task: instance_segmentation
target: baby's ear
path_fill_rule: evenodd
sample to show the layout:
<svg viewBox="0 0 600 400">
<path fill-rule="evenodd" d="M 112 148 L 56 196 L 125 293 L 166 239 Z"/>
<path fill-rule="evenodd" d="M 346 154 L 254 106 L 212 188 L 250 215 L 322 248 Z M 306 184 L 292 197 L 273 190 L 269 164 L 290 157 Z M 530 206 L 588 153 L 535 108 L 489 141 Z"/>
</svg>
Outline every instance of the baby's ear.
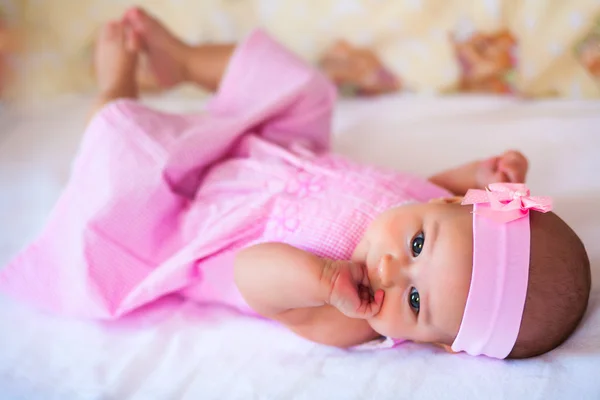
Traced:
<svg viewBox="0 0 600 400">
<path fill-rule="evenodd" d="M 432 199 L 428 203 L 435 204 L 459 204 L 462 202 L 463 198 L 462 196 L 456 196 L 452 197 L 448 197 Z"/>
</svg>

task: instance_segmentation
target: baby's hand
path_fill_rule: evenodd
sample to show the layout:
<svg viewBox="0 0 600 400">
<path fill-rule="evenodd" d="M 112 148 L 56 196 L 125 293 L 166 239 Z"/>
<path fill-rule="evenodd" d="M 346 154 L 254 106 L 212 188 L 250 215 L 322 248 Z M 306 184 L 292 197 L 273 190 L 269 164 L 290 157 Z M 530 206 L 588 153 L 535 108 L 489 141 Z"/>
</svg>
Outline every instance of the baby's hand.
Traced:
<svg viewBox="0 0 600 400">
<path fill-rule="evenodd" d="M 476 176 L 477 184 L 479 188 L 484 188 L 493 183 L 524 183 L 528 167 L 528 161 L 522 153 L 514 150 L 510 150 L 499 156 L 493 157 L 481 162 L 478 168 Z"/>
<path fill-rule="evenodd" d="M 383 301 L 384 293 L 381 289 L 374 293 L 372 293 L 366 266 L 348 261 L 330 261 L 324 266 L 321 279 L 327 290 L 327 297 L 326 302 L 335 307 L 346 316 L 353 318 L 368 319 L 376 315 L 380 310 Z"/>
</svg>

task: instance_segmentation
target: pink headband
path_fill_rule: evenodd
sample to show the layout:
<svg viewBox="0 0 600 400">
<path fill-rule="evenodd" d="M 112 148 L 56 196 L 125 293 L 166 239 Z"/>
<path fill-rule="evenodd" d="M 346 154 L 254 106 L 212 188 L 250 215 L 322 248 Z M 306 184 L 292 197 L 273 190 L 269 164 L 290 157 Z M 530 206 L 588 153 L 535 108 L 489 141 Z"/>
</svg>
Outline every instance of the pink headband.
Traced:
<svg viewBox="0 0 600 400">
<path fill-rule="evenodd" d="M 498 183 L 489 185 L 487 190 L 469 190 L 463 200 L 462 205 L 473 204 L 473 266 L 470 287 L 462 322 L 457 336 L 451 348 L 455 352 L 464 351 L 471 355 L 484 355 L 495 358 L 504 359 L 510 352 L 515 344 L 520 327 L 527 291 L 529 267 L 530 243 L 530 233 L 529 210 L 548 212 L 552 207 L 551 197 L 529 197 L 529 189 L 523 184 Z"/>
</svg>

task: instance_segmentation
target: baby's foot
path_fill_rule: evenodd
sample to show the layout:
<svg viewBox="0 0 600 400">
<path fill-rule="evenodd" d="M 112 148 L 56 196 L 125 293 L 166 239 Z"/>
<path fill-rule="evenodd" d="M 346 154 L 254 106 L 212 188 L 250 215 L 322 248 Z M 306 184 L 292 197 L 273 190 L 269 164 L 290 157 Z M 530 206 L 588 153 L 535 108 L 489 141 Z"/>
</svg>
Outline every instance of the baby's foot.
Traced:
<svg viewBox="0 0 600 400">
<path fill-rule="evenodd" d="M 147 56 L 150 69 L 159 85 L 164 88 L 168 88 L 185 81 L 187 75 L 186 70 L 186 62 L 190 48 L 184 43 L 172 34 L 164 25 L 140 8 L 134 7 L 126 12 L 123 19 L 126 23 L 130 24 L 136 33 L 141 38 L 143 53 Z"/>
<path fill-rule="evenodd" d="M 481 162 L 477 168 L 476 177 L 477 184 L 479 188 L 484 188 L 490 184 L 499 182 L 514 183 L 524 183 L 528 169 L 528 162 L 525 156 L 518 151 L 510 150 L 501 155 L 490 158 Z"/>
<path fill-rule="evenodd" d="M 137 59 L 137 52 L 139 44 L 133 32 L 120 22 L 112 21 L 103 26 L 97 40 L 95 52 L 95 69 L 97 82 L 100 93 L 100 102 L 105 103 L 109 101 L 124 97 L 129 98 L 137 98 L 137 86 L 135 80 L 135 74 Z"/>
<path fill-rule="evenodd" d="M 325 54 L 320 62 L 321 69 L 338 87 L 345 94 L 374 95 L 392 92 L 400 89 L 400 83 L 396 77 L 385 67 L 377 55 L 369 49 L 363 48 L 356 48 L 349 43 L 343 40 L 335 43 Z"/>
</svg>

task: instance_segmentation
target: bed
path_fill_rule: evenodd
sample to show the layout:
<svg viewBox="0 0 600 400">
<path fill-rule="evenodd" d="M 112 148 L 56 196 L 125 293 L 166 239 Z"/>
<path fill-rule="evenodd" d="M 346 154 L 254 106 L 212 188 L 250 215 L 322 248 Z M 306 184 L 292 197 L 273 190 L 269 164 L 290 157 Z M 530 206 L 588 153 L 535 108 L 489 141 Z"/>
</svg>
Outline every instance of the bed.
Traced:
<svg viewBox="0 0 600 400">
<path fill-rule="evenodd" d="M 239 315 L 232 311 L 167 298 L 114 324 L 59 319 L 30 309 L 0 296 L 0 398 L 5 399 L 343 399 L 600 399 L 600 245 L 600 102 L 568 100 L 530 101 L 484 97 L 438 97 L 392 96 L 366 100 L 343 100 L 338 104 L 334 125 L 336 150 L 360 160 L 427 175 L 446 167 L 516 147 L 530 158 L 531 168 L 528 180 L 533 192 L 555 196 L 555 211 L 574 227 L 585 243 L 592 261 L 593 289 L 584 323 L 564 346 L 538 358 L 521 361 L 501 361 L 447 354 L 437 348 L 411 344 L 384 351 L 349 351 L 320 346 L 306 341 L 273 324 Z M 70 162 L 80 138 L 91 99 L 85 96 L 73 96 L 24 107 L 0 107 L 0 265 L 4 265 L 41 227 L 68 176 Z M 200 110 L 203 101 L 172 95 L 145 100 L 158 108 L 174 111 Z"/>
</svg>

